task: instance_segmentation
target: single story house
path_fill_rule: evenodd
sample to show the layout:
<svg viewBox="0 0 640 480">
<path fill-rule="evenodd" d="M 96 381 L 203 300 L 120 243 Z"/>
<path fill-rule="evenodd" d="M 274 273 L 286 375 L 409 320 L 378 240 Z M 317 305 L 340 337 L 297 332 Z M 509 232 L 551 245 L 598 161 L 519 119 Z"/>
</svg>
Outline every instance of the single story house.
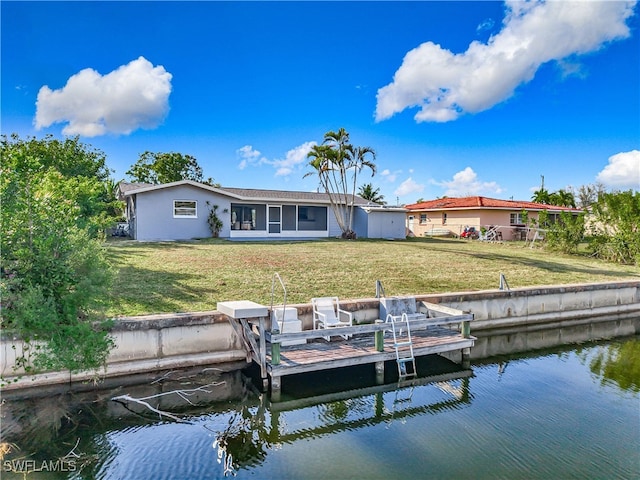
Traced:
<svg viewBox="0 0 640 480">
<path fill-rule="evenodd" d="M 223 221 L 218 237 L 232 239 L 292 239 L 334 237 L 340 236 L 341 232 L 330 204 L 329 196 L 324 193 L 216 187 L 188 180 L 158 185 L 120 182 L 119 195 L 126 203 L 126 219 L 130 238 L 143 241 L 182 240 L 211 237 L 211 232 L 207 220 L 210 211 L 216 204 L 218 217 Z M 360 197 L 354 196 L 354 230 L 359 238 L 386 238 L 393 239 L 406 238 L 406 209 L 399 207 L 389 207 L 373 204 Z"/>
<path fill-rule="evenodd" d="M 412 236 L 448 235 L 460 236 L 466 227 L 474 227 L 478 232 L 483 228 L 496 234 L 491 238 L 507 240 L 519 240 L 532 239 L 535 232 L 527 227 L 524 212 L 528 218 L 537 220 L 540 211 L 547 211 L 552 222 L 562 212 L 569 212 L 576 215 L 583 211 L 579 209 L 542 204 L 526 201 L 504 200 L 478 196 L 454 198 L 445 198 L 421 202 L 405 206 L 407 213 L 407 228 Z"/>
</svg>

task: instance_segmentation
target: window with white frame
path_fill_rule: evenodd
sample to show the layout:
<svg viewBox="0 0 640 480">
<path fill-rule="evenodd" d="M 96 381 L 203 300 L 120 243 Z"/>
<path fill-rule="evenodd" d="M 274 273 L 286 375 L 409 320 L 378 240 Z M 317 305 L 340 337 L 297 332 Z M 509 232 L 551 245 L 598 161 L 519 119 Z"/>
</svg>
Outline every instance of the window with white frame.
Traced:
<svg viewBox="0 0 640 480">
<path fill-rule="evenodd" d="M 510 225 L 523 225 L 525 224 L 524 217 L 522 212 L 518 213 L 511 213 L 510 216 Z"/>
<path fill-rule="evenodd" d="M 174 218 L 197 218 L 197 201 L 189 200 L 173 200 L 173 214 Z"/>
<path fill-rule="evenodd" d="M 426 213 L 422 213 L 421 215 L 420 213 L 420 224 L 426 224 L 428 220 L 427 214 Z"/>
</svg>

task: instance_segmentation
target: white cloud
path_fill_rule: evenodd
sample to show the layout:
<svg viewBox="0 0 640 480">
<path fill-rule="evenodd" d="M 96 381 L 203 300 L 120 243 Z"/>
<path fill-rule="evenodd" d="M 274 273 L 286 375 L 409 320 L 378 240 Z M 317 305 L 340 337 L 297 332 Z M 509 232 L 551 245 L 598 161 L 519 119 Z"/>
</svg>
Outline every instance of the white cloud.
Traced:
<svg viewBox="0 0 640 480">
<path fill-rule="evenodd" d="M 169 110 L 168 98 L 172 89 L 171 83 L 172 75 L 161 66 L 154 67 L 145 57 L 140 57 L 103 76 L 94 70 L 87 68 L 70 77 L 63 88 L 54 91 L 45 85 L 38 92 L 34 124 L 37 129 L 45 128 L 55 123 L 68 123 L 61 132 L 66 135 L 80 135 L 91 137 L 112 133 L 119 134 L 128 134 L 137 129 L 142 128 L 148 129 L 157 127 L 165 118 Z"/>
<path fill-rule="evenodd" d="M 253 149 L 252 145 L 246 145 L 236 150 L 236 156 L 241 160 L 238 166 L 239 169 L 244 169 L 250 165 L 258 165 L 262 163 L 266 162 L 266 159 L 260 158 L 261 152 Z"/>
<path fill-rule="evenodd" d="M 306 163 L 308 153 L 317 143 L 314 141 L 308 141 L 288 151 L 283 159 L 270 160 L 262 155 L 261 152 L 255 149 L 250 145 L 246 145 L 236 150 L 236 154 L 240 161 L 238 168 L 243 169 L 249 166 L 260 166 L 265 164 L 273 166 L 276 169 L 275 176 L 285 176 L 289 175 Z"/>
<path fill-rule="evenodd" d="M 424 185 L 416 183 L 410 176 L 409 178 L 400 184 L 398 188 L 393 193 L 398 196 L 403 196 L 414 193 L 422 192 L 424 189 Z"/>
<path fill-rule="evenodd" d="M 627 188 L 640 189 L 640 150 L 633 150 L 628 152 L 622 152 L 612 156 L 608 160 L 609 164 L 597 175 L 596 180 L 608 186 L 620 188 Z"/>
<path fill-rule="evenodd" d="M 476 174 L 471 167 L 466 167 L 465 169 L 453 175 L 452 180 L 439 182 L 433 180 L 432 183 L 445 189 L 445 195 L 455 197 L 478 195 L 490 193 L 500 193 L 504 190 L 495 182 L 487 182 L 479 181 Z"/>
<path fill-rule="evenodd" d="M 442 122 L 454 120 L 464 113 L 477 113 L 488 109 L 512 96 L 518 86 L 531 80 L 540 66 L 548 61 L 556 61 L 597 50 L 607 42 L 628 37 L 631 33 L 625 22 L 631 16 L 636 2 L 588 2 L 542 1 L 528 2 L 512 0 L 506 2 L 507 11 L 501 31 L 490 38 L 486 44 L 473 40 L 465 53 L 455 54 L 431 42 L 424 43 L 406 54 L 400 67 L 396 72 L 392 83 L 379 89 L 377 94 L 376 121 L 382 121 L 410 107 L 420 107 L 414 119 L 419 122 L 427 121 Z"/>
<path fill-rule="evenodd" d="M 306 163 L 307 155 L 312 148 L 317 144 L 314 140 L 303 144 L 288 151 L 284 159 L 274 160 L 272 163 L 276 169 L 275 176 L 286 176 L 292 173 L 296 167 L 300 167 L 304 163 Z"/>
<path fill-rule="evenodd" d="M 391 183 L 395 182 L 397 179 L 398 175 L 402 173 L 402 170 L 397 170 L 392 172 L 388 169 L 386 169 L 381 172 L 381 176 Z"/>
</svg>

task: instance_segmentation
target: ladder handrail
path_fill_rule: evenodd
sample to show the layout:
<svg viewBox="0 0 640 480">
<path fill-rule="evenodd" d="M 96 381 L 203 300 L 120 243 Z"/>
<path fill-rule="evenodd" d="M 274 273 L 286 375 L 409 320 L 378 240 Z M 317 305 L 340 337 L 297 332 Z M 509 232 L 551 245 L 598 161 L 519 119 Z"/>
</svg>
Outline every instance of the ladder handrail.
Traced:
<svg viewBox="0 0 640 480">
<path fill-rule="evenodd" d="M 402 379 L 411 376 L 417 376 L 417 373 L 415 361 L 415 356 L 413 350 L 413 343 L 411 335 L 410 324 L 409 318 L 407 313 L 403 312 L 400 318 L 401 318 L 400 323 L 406 324 L 408 341 L 400 344 L 396 333 L 396 319 L 399 317 L 389 314 L 388 313 L 386 321 L 391 320 L 394 345 L 398 367 L 399 378 Z M 408 345 L 408 356 L 404 356 L 400 359 L 400 354 L 399 347 Z M 412 366 L 412 372 L 408 374 L 406 365 L 403 365 L 408 362 L 411 362 Z M 401 332 L 403 327 L 399 327 Z"/>
<path fill-rule="evenodd" d="M 502 273 L 500 273 L 499 282 L 499 290 L 504 290 L 508 291 L 511 289 L 510 288 L 506 279 L 505 275 Z"/>
</svg>

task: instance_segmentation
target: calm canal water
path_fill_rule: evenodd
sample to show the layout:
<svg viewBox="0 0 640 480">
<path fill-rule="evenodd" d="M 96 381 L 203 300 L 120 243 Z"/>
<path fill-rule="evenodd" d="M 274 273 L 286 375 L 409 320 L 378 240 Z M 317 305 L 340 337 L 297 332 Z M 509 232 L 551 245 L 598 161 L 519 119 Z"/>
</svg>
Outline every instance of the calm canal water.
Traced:
<svg viewBox="0 0 640 480">
<path fill-rule="evenodd" d="M 640 337 L 616 341 L 491 359 L 462 370 L 446 362 L 423 359 L 418 366 L 422 377 L 416 385 L 398 388 L 392 377 L 385 386 L 376 386 L 371 367 L 321 374 L 307 379 L 285 378 L 281 402 L 273 403 L 255 390 L 248 378 L 238 371 L 223 373 L 211 369 L 201 373 L 172 372 L 137 386 L 124 386 L 114 390 L 32 399 L 4 398 L 2 409 L 2 478 L 133 479 L 207 479 L 226 478 L 277 479 L 397 479 L 411 478 L 478 479 L 629 479 L 640 478 Z M 175 414 L 182 422 L 160 416 L 134 400 L 111 400 L 124 395 L 149 403 L 154 408 Z M 358 388 L 347 393 L 339 392 L 346 384 Z"/>
</svg>

